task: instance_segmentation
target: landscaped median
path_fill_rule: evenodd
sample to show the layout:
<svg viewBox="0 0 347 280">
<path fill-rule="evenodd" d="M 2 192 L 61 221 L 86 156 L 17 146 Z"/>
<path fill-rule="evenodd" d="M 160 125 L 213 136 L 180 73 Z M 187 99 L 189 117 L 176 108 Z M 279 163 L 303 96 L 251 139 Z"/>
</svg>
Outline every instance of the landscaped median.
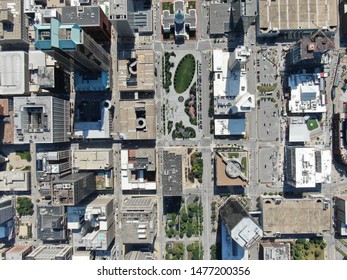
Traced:
<svg viewBox="0 0 347 280">
<path fill-rule="evenodd" d="M 190 54 L 187 54 L 182 58 L 177 67 L 174 77 L 174 87 L 176 92 L 178 93 L 182 93 L 187 90 L 191 83 L 193 79 L 195 71 L 195 65 L 196 65 L 194 56 Z"/>
</svg>

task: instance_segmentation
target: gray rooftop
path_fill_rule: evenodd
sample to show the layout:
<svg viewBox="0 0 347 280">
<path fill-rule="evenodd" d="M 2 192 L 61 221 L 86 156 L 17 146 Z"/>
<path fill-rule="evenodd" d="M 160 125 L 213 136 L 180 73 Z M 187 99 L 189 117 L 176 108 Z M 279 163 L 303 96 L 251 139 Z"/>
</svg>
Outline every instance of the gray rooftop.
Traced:
<svg viewBox="0 0 347 280">
<path fill-rule="evenodd" d="M 61 22 L 65 24 L 77 24 L 82 27 L 87 26 L 98 26 L 100 21 L 100 11 L 102 11 L 100 7 L 101 6 L 68 6 L 62 8 L 62 13 Z"/>
<path fill-rule="evenodd" d="M 131 198 L 125 198 L 122 204 L 121 214 L 122 228 L 122 239 L 123 243 L 128 244 L 149 244 L 153 243 L 157 230 L 156 223 L 157 211 L 157 207 L 156 200 L 150 197 L 135 197 Z"/>
<path fill-rule="evenodd" d="M 79 173 L 76 173 L 70 174 L 64 177 L 60 178 L 56 181 L 53 183 L 74 183 L 80 180 L 90 176 L 91 175 L 93 175 L 93 173 L 89 172 L 83 172 Z"/>
<path fill-rule="evenodd" d="M 249 216 L 247 212 L 243 206 L 234 198 L 230 198 L 221 206 L 219 212 L 222 219 L 230 231 L 244 218 L 248 218 Z"/>
<path fill-rule="evenodd" d="M 70 119 L 69 110 L 69 102 L 61 99 L 50 96 L 37 96 L 33 97 L 14 97 L 14 124 L 15 128 L 14 137 L 14 142 L 20 144 L 33 142 L 38 143 L 44 143 L 63 142 L 68 140 L 67 136 L 68 132 Z"/>
<path fill-rule="evenodd" d="M 145 10 L 143 11 L 139 11 L 132 13 L 128 13 L 128 18 L 130 26 L 134 27 L 139 30 L 137 31 L 140 33 L 152 33 L 153 31 L 152 12 L 152 10 Z"/>
<path fill-rule="evenodd" d="M 163 191 L 164 196 L 182 196 L 182 155 L 166 151 L 163 151 L 163 158 L 164 170 L 162 175 Z"/>
<path fill-rule="evenodd" d="M 0 198 L 0 224 L 1 224 L 13 218 L 15 214 L 14 201 L 14 199 L 9 197 L 2 197 L 4 198 Z"/>
<path fill-rule="evenodd" d="M 58 241 L 65 240 L 67 236 L 66 235 L 66 226 L 64 217 L 65 213 L 64 206 L 48 205 L 37 205 L 37 235 L 39 239 L 47 241 Z"/>
<path fill-rule="evenodd" d="M 50 246 L 44 245 L 38 247 L 25 258 L 28 260 L 66 260 L 71 259 L 72 251 L 72 247 L 70 246 L 59 245 L 57 246 Z"/>
<path fill-rule="evenodd" d="M 127 0 L 111 0 L 110 3 L 110 13 L 111 15 L 115 15 L 117 19 L 117 16 L 120 16 L 120 18 L 123 18 L 123 16 L 126 16 L 128 12 L 127 5 Z"/>
<path fill-rule="evenodd" d="M 265 260 L 290 260 L 290 243 L 283 243 L 267 241 L 265 241 L 260 244 L 262 251 L 262 259 Z"/>
<path fill-rule="evenodd" d="M 211 4 L 210 7 L 210 34 L 215 35 L 223 34 L 232 30 L 232 26 L 231 22 L 232 20 L 232 16 L 230 4 L 224 3 L 220 4 Z"/>
</svg>

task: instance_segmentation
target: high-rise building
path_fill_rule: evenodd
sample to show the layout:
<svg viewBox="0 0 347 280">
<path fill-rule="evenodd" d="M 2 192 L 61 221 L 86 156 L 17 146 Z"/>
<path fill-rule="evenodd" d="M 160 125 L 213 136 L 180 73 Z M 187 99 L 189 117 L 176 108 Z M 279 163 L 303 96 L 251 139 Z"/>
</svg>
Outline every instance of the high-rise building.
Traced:
<svg viewBox="0 0 347 280">
<path fill-rule="evenodd" d="M 325 183 L 331 183 L 332 163 L 332 159 L 330 150 L 317 150 L 311 147 L 293 147 L 287 147 L 287 169 L 288 181 L 293 187 L 298 188 L 315 188 L 316 184 Z"/>
<path fill-rule="evenodd" d="M 6 237 L 6 234 L 8 227 L 7 221 L 12 221 L 15 215 L 15 202 L 13 198 L 9 197 L 4 197 L 0 198 L 0 239 Z"/>
<path fill-rule="evenodd" d="M 68 133 L 70 129 L 70 107 L 68 101 L 50 96 L 37 96 L 33 97 L 14 97 L 14 144 L 33 143 L 51 143 L 68 141 Z"/>
<path fill-rule="evenodd" d="M 50 24 L 35 25 L 35 47 L 52 56 L 58 63 L 62 64 L 65 68 L 70 69 L 71 63 L 70 61 L 73 61 L 75 69 L 82 72 L 92 72 L 109 71 L 111 62 L 110 54 L 90 36 L 77 24 L 63 24 L 56 19 L 52 18 Z"/>
<path fill-rule="evenodd" d="M 214 103 L 214 115 L 221 115 L 225 116 L 240 113 L 249 112 L 255 108 L 255 98 L 253 94 L 248 91 L 247 69 L 247 65 L 251 51 L 246 46 L 239 46 L 232 52 L 225 52 L 221 50 L 213 50 L 213 69 L 214 79 L 213 83 Z"/>
<path fill-rule="evenodd" d="M 149 0 L 136 1 L 132 0 L 110 0 L 110 19 L 115 25 L 119 37 L 128 38 L 134 38 L 136 33 L 143 35 L 147 35 L 153 33 L 152 8 L 152 2 Z"/>
<path fill-rule="evenodd" d="M 5 240 L 11 240 L 13 237 L 14 227 L 15 207 L 15 200 L 11 197 L 3 197 L 1 198 L 0 199 L 0 240 L 4 239 Z"/>
<path fill-rule="evenodd" d="M 121 158 L 122 178 L 121 182 L 123 191 L 141 190 L 146 191 L 151 191 L 156 190 L 156 158 L 155 149 L 131 149 L 127 150 L 123 149 L 125 150 L 121 150 Z"/>
<path fill-rule="evenodd" d="M 59 205 L 55 205 L 39 204 L 37 207 L 37 235 L 40 240 L 48 242 L 52 241 L 53 242 L 66 240 L 67 236 L 66 231 L 66 222 L 65 211 L 64 206 Z"/>
<path fill-rule="evenodd" d="M 71 150 L 61 150 L 59 151 L 53 151 L 41 152 L 37 153 L 37 179 L 40 181 L 50 181 L 57 177 L 61 177 L 70 173 L 71 173 Z"/>
<path fill-rule="evenodd" d="M 240 202 L 234 198 L 230 198 L 221 206 L 220 210 L 220 215 L 223 223 L 226 227 L 230 236 L 238 245 L 244 249 L 250 249 L 259 242 L 263 235 L 263 231 L 254 219 L 250 215 Z"/>
<path fill-rule="evenodd" d="M 329 61 L 328 56 L 329 55 L 325 55 L 328 51 L 334 49 L 333 39 L 329 39 L 323 36 L 316 37 L 314 38 L 310 36 L 304 36 L 301 40 L 296 43 L 290 50 L 287 62 L 290 66 L 299 67 L 305 67 L 309 68 L 318 67 L 323 65 Z"/>
<path fill-rule="evenodd" d="M 28 28 L 28 19 L 24 12 L 24 0 L 12 0 L 10 1 L 0 1 L 0 45 L 3 49 L 21 49 L 28 48 L 29 43 Z"/>
<path fill-rule="evenodd" d="M 74 173 L 67 176 L 58 179 L 52 182 L 52 203 L 55 205 L 75 205 L 88 196 L 94 192 L 96 188 L 95 175 L 92 173 Z"/>
<path fill-rule="evenodd" d="M 129 198 L 125 198 L 122 204 L 122 208 L 120 213 L 122 236 L 122 240 L 124 244 L 152 244 L 156 235 L 157 231 L 156 224 L 157 212 L 157 208 L 156 201 L 148 197 L 147 198 L 137 197 Z"/>
<path fill-rule="evenodd" d="M 109 20 L 103 11 L 100 6 L 70 6 L 66 7 L 63 7 L 61 20 L 63 24 L 77 24 L 96 41 L 100 43 L 106 42 L 110 42 L 111 36 L 111 24 Z"/>
<path fill-rule="evenodd" d="M 73 246 L 77 248 L 84 248 L 88 250 L 104 251 L 109 249 L 111 243 L 115 237 L 115 221 L 113 205 L 113 197 L 107 196 L 100 196 L 95 199 L 87 205 L 85 209 L 84 220 L 83 224 L 80 228 L 76 230 L 72 230 L 72 234 Z"/>
<path fill-rule="evenodd" d="M 335 207 L 336 215 L 335 213 L 336 225 L 337 231 L 340 236 L 347 236 L 347 196 L 345 195 L 340 195 L 342 196 L 335 197 Z"/>
<path fill-rule="evenodd" d="M 9 99 L 5 98 L 7 99 L 0 99 L 0 143 L 9 144 L 13 144 L 14 142 L 14 137 L 13 132 L 14 134 L 13 115 L 13 108 L 12 103 L 13 105 L 13 99 Z"/>
</svg>

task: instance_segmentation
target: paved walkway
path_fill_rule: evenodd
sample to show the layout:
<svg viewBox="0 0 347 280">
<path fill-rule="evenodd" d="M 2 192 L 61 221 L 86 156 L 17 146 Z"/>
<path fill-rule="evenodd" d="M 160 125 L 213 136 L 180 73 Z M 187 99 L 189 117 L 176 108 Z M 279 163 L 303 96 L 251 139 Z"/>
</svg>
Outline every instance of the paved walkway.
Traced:
<svg viewBox="0 0 347 280">
<path fill-rule="evenodd" d="M 175 128 L 175 123 L 182 121 L 182 124 L 186 127 L 191 127 L 195 129 L 196 133 L 196 138 L 199 138 L 198 126 L 193 125 L 190 123 L 188 115 L 185 112 L 185 108 L 184 103 L 189 97 L 189 91 L 194 82 L 196 82 L 197 78 L 197 71 L 195 71 L 194 76 L 190 85 L 186 91 L 180 94 L 176 93 L 173 82 L 175 73 L 178 65 L 181 60 L 188 53 L 185 51 L 175 51 L 176 57 L 171 56 L 169 61 L 174 63 L 174 67 L 171 68 L 172 78 L 172 84 L 170 87 L 170 91 L 166 94 L 164 93 L 166 109 L 166 122 L 171 121 L 173 122 L 172 132 Z M 193 51 L 189 53 L 195 56 L 195 63 L 199 58 L 200 53 Z M 165 136 L 165 140 L 171 140 L 172 138 L 171 133 Z M 178 99 L 181 95 L 184 99 L 183 102 L 179 102 Z"/>
</svg>

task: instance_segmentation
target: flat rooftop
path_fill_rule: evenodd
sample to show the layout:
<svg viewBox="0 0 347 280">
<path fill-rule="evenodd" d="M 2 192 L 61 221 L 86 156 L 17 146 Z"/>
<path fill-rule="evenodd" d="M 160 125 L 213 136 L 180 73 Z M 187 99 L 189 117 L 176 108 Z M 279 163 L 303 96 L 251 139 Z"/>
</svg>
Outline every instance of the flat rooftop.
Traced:
<svg viewBox="0 0 347 280">
<path fill-rule="evenodd" d="M 29 143 L 33 142 L 38 143 L 44 143 L 63 142 L 67 140 L 67 135 L 69 127 L 70 115 L 67 113 L 70 108 L 69 101 L 50 96 L 37 96 L 33 97 L 14 97 L 14 124 L 15 128 L 14 135 L 14 142 L 18 144 Z"/>
<path fill-rule="evenodd" d="M 155 181 L 156 173 L 155 174 L 156 166 L 156 156 L 155 149 L 144 148 L 142 149 L 121 149 L 121 165 L 122 179 L 121 177 L 122 190 L 142 189 L 143 190 L 156 190 L 156 179 Z"/>
<path fill-rule="evenodd" d="M 319 74 L 294 74 L 289 76 L 288 83 L 291 90 L 289 104 L 289 111 L 293 113 L 322 113 L 327 111 L 326 105 L 325 96 L 321 94 L 320 89 L 320 79 Z"/>
<path fill-rule="evenodd" d="M 330 233 L 331 227 L 331 207 L 330 202 L 326 202 L 323 197 L 314 197 L 299 199 L 285 199 L 279 196 L 278 197 L 270 196 L 261 196 L 262 224 L 264 235 L 270 237 L 279 234 L 295 235 L 300 234 L 323 234 L 325 231 Z"/>
<path fill-rule="evenodd" d="M 17 245 L 13 247 L 6 252 L 6 254 L 12 253 L 23 254 L 27 252 L 29 250 L 31 250 L 32 246 L 33 245 Z"/>
<path fill-rule="evenodd" d="M 255 105 L 255 97 L 248 92 L 248 86 L 246 65 L 250 52 L 245 46 L 239 46 L 232 52 L 225 52 L 222 50 L 213 50 L 213 67 L 214 77 L 213 82 L 214 104 L 214 111 L 216 115 L 222 114 L 222 115 L 240 112 L 246 112 L 251 110 Z"/>
<path fill-rule="evenodd" d="M 29 93 L 29 82 L 28 53 L 21 51 L 10 51 L 6 52 L 0 52 L 0 95 L 21 95 Z"/>
<path fill-rule="evenodd" d="M 4 171 L 0 172 L 0 191 L 28 191 L 30 187 L 30 171 L 22 171 L 19 170 L 15 171 Z"/>
<path fill-rule="evenodd" d="M 127 139 L 132 140 L 139 139 L 143 140 L 152 139 L 156 138 L 155 108 L 155 103 L 153 99 L 149 100 L 140 100 L 124 101 L 120 101 L 120 111 L 119 115 L 120 129 L 120 134 L 123 139 Z"/>
<path fill-rule="evenodd" d="M 153 50 L 135 50 L 133 54 L 131 54 L 135 56 L 135 59 L 122 59 L 118 61 L 119 77 L 119 90 L 124 91 L 130 90 L 132 91 L 137 90 L 141 90 L 145 91 L 148 90 L 153 91 L 155 88 L 155 82 L 154 69 L 155 67 L 154 54 Z"/>
<path fill-rule="evenodd" d="M 74 167 L 77 167 L 82 170 L 107 170 L 113 167 L 113 153 L 112 149 L 87 149 L 85 150 L 74 150 L 73 153 L 73 163 Z"/>
<path fill-rule="evenodd" d="M 215 135 L 218 136 L 228 136 L 226 135 L 233 136 L 241 136 L 245 135 L 245 126 L 246 126 L 245 122 L 245 118 L 241 118 L 239 119 L 216 119 L 214 120 L 215 124 Z"/>
<path fill-rule="evenodd" d="M 66 254 L 67 255 L 72 254 L 72 246 L 60 246 L 62 245 L 54 246 L 48 246 L 44 245 L 38 247 L 32 252 L 27 256 L 27 259 L 32 260 L 53 260 L 57 258 L 61 258 L 65 259 Z"/>
<path fill-rule="evenodd" d="M 263 251 L 262 258 L 264 260 L 290 260 L 290 243 L 283 243 L 277 242 L 265 241 L 260 243 L 260 248 L 262 248 L 262 253 Z"/>
<path fill-rule="evenodd" d="M 289 142 L 306 142 L 310 141 L 310 134 L 307 127 L 306 121 L 304 117 L 290 117 L 289 120 Z"/>
<path fill-rule="evenodd" d="M 121 212 L 122 222 L 122 239 L 123 243 L 133 244 L 146 243 L 152 243 L 156 232 L 156 216 L 157 212 L 155 199 L 148 197 L 133 197 L 131 198 L 126 198 L 123 200 Z"/>
<path fill-rule="evenodd" d="M 232 30 L 232 18 L 231 7 L 229 3 L 213 4 L 212 2 L 210 5 L 210 11 L 209 15 L 210 21 L 210 34 L 217 35 L 221 35 Z"/>
<path fill-rule="evenodd" d="M 260 182 L 265 183 L 272 183 L 274 180 L 274 170 L 277 163 L 274 159 L 275 158 L 276 159 L 275 155 L 277 152 L 276 148 L 271 147 L 260 147 L 259 149 L 258 164 L 258 174 Z"/>
<path fill-rule="evenodd" d="M 22 12 L 24 10 L 23 5 L 24 5 L 22 0 L 12 0 L 10 1 L 0 1 L 0 21 L 11 22 L 10 26 L 5 24 L 0 27 L 1 28 L 0 33 L 2 33 L 3 38 L 0 39 L 0 45 L 10 43 L 22 43 L 29 44 L 27 23 L 28 19 Z"/>
<path fill-rule="evenodd" d="M 261 33 L 267 33 L 276 30 L 298 30 L 303 29 L 316 30 L 317 26 L 321 27 L 326 27 L 330 29 L 335 29 L 337 25 L 337 1 L 319 0 L 302 0 L 298 1 L 284 0 L 259 0 L 259 25 Z"/>
<path fill-rule="evenodd" d="M 80 7 L 72 6 L 67 6 L 62 8 L 62 15 L 61 22 L 65 24 L 77 24 L 83 27 L 84 26 L 92 26 L 99 25 L 101 21 L 100 19 L 100 15 L 102 11 L 100 7 L 101 6 L 78 6 Z"/>
<path fill-rule="evenodd" d="M 177 152 L 173 151 L 163 151 L 163 171 L 162 175 L 163 193 L 164 196 L 182 196 L 182 190 L 183 186 L 182 182 L 183 178 L 182 153 Z"/>
</svg>

